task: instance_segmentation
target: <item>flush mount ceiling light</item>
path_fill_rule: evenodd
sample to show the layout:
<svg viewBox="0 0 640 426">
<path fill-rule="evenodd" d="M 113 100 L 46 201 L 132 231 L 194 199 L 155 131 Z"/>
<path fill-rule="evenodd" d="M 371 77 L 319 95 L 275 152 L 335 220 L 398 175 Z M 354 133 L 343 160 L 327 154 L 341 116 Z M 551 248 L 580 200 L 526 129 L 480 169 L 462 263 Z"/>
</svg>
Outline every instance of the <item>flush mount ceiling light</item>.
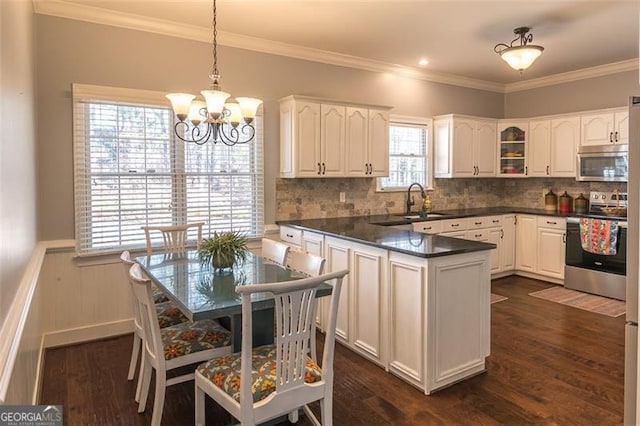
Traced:
<svg viewBox="0 0 640 426">
<path fill-rule="evenodd" d="M 530 27 L 519 27 L 513 30 L 517 37 L 508 45 L 501 42 L 494 47 L 494 51 L 513 68 L 521 72 L 526 69 L 540 56 L 544 49 L 543 47 L 529 44 L 533 39 L 533 34 L 528 34 Z M 513 45 L 519 41 L 520 45 Z"/>
<path fill-rule="evenodd" d="M 253 123 L 257 110 L 262 101 L 258 99 L 244 97 L 230 98 L 230 94 L 221 91 L 220 82 L 220 76 L 217 66 L 217 55 L 216 0 L 213 0 L 212 12 L 213 42 L 213 62 L 212 73 L 208 76 L 212 80 L 210 90 L 201 91 L 204 101 L 198 99 L 194 100 L 197 96 L 186 93 L 170 93 L 165 96 L 171 101 L 173 110 L 179 121 L 175 125 L 174 129 L 177 137 L 186 142 L 191 142 L 201 145 L 209 141 L 214 143 L 221 142 L 227 145 L 232 145 L 250 142 L 255 136 L 255 130 Z"/>
</svg>

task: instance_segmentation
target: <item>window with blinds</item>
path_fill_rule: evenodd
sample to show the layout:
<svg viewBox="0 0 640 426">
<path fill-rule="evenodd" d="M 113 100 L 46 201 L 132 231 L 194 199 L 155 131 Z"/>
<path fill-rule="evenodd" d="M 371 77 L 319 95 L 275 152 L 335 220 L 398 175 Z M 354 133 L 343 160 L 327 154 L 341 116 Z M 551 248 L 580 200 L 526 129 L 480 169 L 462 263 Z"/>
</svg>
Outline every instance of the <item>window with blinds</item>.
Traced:
<svg viewBox="0 0 640 426">
<path fill-rule="evenodd" d="M 416 124 L 396 122 L 391 121 L 389 128 L 389 177 L 378 178 L 378 190 L 390 191 L 397 190 L 406 190 L 411 183 L 416 182 L 422 184 L 425 188 L 430 186 L 430 179 L 428 143 L 428 126 L 424 124 Z"/>
<path fill-rule="evenodd" d="M 204 222 L 203 236 L 207 236 L 216 231 L 234 230 L 246 232 L 249 237 L 261 236 L 263 232 L 263 185 L 261 116 L 256 117 L 256 138 L 250 143 L 232 146 L 208 142 L 202 146 L 181 141 L 174 136 L 174 118 L 172 110 L 167 106 L 116 100 L 117 96 L 96 97 L 79 95 L 74 92 L 74 137 L 76 244 L 79 255 L 145 246 L 144 233 L 141 227 L 147 225 L 171 225 L 195 222 Z"/>
</svg>

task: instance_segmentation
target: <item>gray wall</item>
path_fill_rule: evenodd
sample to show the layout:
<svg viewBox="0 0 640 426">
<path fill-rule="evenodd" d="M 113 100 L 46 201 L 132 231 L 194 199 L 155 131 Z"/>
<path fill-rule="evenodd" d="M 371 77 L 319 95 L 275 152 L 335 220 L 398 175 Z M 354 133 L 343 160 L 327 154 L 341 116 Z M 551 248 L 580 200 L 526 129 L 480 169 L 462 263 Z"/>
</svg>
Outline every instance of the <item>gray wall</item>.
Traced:
<svg viewBox="0 0 640 426">
<path fill-rule="evenodd" d="M 34 101 L 35 97 L 33 47 L 33 7 L 31 2 L 23 1 L 0 1 L 0 133 L 1 137 L 0 154 L 0 325 L 2 324 L 24 272 L 36 242 L 36 195 L 35 130 Z"/>
<path fill-rule="evenodd" d="M 505 96 L 505 118 L 530 117 L 553 114 L 568 113 L 604 108 L 626 106 L 630 95 L 640 95 L 640 88 L 637 70 L 588 79 L 507 94 Z"/>
<path fill-rule="evenodd" d="M 208 76 L 211 66 L 211 44 L 47 16 L 37 15 L 38 110 L 39 116 L 38 139 L 39 176 L 38 180 L 39 224 L 39 239 L 74 238 L 71 106 L 70 89 L 72 83 L 79 83 L 153 90 L 165 92 L 186 91 L 197 92 L 208 87 Z M 263 99 L 265 119 L 265 222 L 273 223 L 276 216 L 275 188 L 279 167 L 279 146 L 278 99 L 291 94 L 303 94 L 351 101 L 395 106 L 393 114 L 428 116 L 453 112 L 498 118 L 503 115 L 503 95 L 399 77 L 391 78 L 385 74 L 323 64 L 219 46 L 218 56 L 223 88 L 235 96 L 248 95 Z"/>
</svg>

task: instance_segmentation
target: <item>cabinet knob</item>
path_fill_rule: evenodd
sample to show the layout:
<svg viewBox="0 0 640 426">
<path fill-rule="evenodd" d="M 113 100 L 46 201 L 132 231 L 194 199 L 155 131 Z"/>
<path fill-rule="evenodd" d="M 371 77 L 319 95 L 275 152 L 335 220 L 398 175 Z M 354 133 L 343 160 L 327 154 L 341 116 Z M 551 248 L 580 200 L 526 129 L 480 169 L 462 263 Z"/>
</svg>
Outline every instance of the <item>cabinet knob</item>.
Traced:
<svg viewBox="0 0 640 426">
<path fill-rule="evenodd" d="M 288 234 L 287 232 L 286 236 L 290 238 L 291 238 L 295 237 L 291 234 Z"/>
<path fill-rule="evenodd" d="M 547 224 L 554 225 L 555 225 L 558 223 L 554 221 L 547 221 Z"/>
<path fill-rule="evenodd" d="M 318 161 L 317 166 L 318 167 L 317 174 L 320 175 L 321 173 L 321 165 Z"/>
<path fill-rule="evenodd" d="M 610 143 L 613 143 L 613 132 L 610 132 L 609 139 L 610 139 Z"/>
<path fill-rule="evenodd" d="M 322 164 L 322 174 L 324 175 L 326 170 L 324 161 Z"/>
<path fill-rule="evenodd" d="M 619 136 L 618 138 L 619 134 L 617 130 L 615 133 L 615 137 L 614 137 L 616 144 L 619 140 Z"/>
<path fill-rule="evenodd" d="M 546 174 L 549 175 L 550 173 L 550 167 L 548 164 L 546 167 Z"/>
</svg>

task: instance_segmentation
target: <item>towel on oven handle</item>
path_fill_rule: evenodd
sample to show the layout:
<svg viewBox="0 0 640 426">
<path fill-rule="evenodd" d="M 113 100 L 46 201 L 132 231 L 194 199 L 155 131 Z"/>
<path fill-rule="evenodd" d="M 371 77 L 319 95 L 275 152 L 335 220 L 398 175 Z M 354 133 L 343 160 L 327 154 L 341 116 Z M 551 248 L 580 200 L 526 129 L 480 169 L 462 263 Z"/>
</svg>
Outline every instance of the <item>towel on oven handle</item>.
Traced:
<svg viewBox="0 0 640 426">
<path fill-rule="evenodd" d="M 599 219 L 581 218 L 580 223 L 580 234 L 582 249 L 593 254 L 606 255 L 615 255 L 617 252 L 617 246 L 619 226 L 617 221 Z"/>
</svg>

